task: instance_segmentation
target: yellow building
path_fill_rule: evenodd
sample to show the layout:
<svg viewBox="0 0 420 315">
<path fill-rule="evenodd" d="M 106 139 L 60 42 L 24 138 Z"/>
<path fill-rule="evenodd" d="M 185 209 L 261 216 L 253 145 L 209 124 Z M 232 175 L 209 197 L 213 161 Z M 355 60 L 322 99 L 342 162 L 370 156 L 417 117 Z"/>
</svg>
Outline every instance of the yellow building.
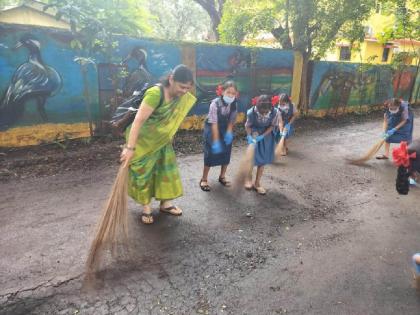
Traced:
<svg viewBox="0 0 420 315">
<path fill-rule="evenodd" d="M 336 48 L 327 54 L 324 60 L 333 61 L 366 62 L 377 64 L 382 64 L 391 63 L 394 54 L 404 52 L 416 55 L 416 58 L 412 56 L 406 58 L 405 63 L 408 64 L 417 65 L 420 54 L 420 40 L 403 39 L 390 41 L 386 43 L 382 43 L 379 39 L 383 31 L 393 25 L 395 18 L 393 15 L 381 15 L 379 9 L 378 11 L 369 18 L 365 30 L 366 36 L 364 42 L 355 44 L 351 47 L 349 41 L 339 40 L 336 43 Z"/>
<path fill-rule="evenodd" d="M 8 7 L 7 7 L 0 11 L 0 23 L 14 24 L 31 25 L 50 27 L 65 29 L 70 30 L 70 25 L 63 19 L 58 20 L 54 17 L 56 12 L 53 8 L 49 8 L 44 11 L 44 3 L 37 1 L 28 1 L 21 5 Z"/>
</svg>

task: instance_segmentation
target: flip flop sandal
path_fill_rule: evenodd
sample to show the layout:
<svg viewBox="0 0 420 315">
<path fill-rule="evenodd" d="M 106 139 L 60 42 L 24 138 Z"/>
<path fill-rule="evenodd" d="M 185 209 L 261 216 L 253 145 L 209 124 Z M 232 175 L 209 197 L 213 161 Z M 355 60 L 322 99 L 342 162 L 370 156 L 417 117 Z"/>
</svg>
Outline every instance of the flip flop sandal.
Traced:
<svg viewBox="0 0 420 315">
<path fill-rule="evenodd" d="M 226 187 L 230 187 L 231 186 L 231 182 L 226 180 L 225 177 L 219 177 L 218 181 L 224 186 Z"/>
<path fill-rule="evenodd" d="M 386 160 L 390 159 L 386 156 L 382 154 L 383 155 L 376 156 L 376 159 L 381 160 Z"/>
<path fill-rule="evenodd" d="M 147 225 L 155 223 L 154 222 L 154 221 L 152 213 L 142 213 L 141 215 L 141 219 L 142 223 Z"/>
<path fill-rule="evenodd" d="M 199 185 L 202 191 L 208 192 L 212 190 L 211 189 L 209 185 L 208 184 L 204 184 L 202 185 L 203 182 L 207 182 L 208 181 L 200 180 Z"/>
<path fill-rule="evenodd" d="M 265 195 L 266 193 L 266 189 L 265 189 L 262 187 L 261 186 L 257 187 L 254 186 L 255 191 L 259 194 L 261 195 Z"/>
<path fill-rule="evenodd" d="M 181 210 L 176 206 L 169 206 L 171 207 L 163 208 L 161 206 L 160 210 L 161 212 L 169 214 L 176 216 L 180 216 L 182 215 L 182 211 L 180 212 L 175 212 L 171 210 Z"/>
</svg>

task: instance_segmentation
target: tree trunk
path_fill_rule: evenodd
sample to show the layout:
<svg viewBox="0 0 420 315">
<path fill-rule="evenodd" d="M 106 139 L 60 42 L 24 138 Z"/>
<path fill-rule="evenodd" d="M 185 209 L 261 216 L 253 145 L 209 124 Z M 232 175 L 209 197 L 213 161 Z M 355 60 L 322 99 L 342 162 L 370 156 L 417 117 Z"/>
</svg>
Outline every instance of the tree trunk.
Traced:
<svg viewBox="0 0 420 315">
<path fill-rule="evenodd" d="M 218 42 L 220 38 L 218 31 L 218 28 L 217 30 L 219 23 L 220 25 L 220 21 L 216 24 L 213 20 L 212 23 L 212 29 L 215 41 Z"/>
<path fill-rule="evenodd" d="M 219 6 L 217 9 L 215 1 L 211 0 L 193 0 L 202 7 L 208 14 L 211 20 L 212 28 L 216 41 L 219 41 L 219 34 L 217 29 L 221 21 L 222 13 L 222 12 L 224 1 L 219 1 L 218 6 Z"/>
</svg>

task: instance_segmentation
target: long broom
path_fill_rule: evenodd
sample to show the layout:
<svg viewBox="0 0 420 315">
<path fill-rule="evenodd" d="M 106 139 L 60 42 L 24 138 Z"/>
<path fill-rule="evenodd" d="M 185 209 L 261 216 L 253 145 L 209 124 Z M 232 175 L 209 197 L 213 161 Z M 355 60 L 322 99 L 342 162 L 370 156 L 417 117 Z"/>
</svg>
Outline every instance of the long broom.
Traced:
<svg viewBox="0 0 420 315">
<path fill-rule="evenodd" d="M 278 162 L 281 158 L 282 154 L 284 151 L 284 145 L 286 137 L 284 136 L 282 136 L 277 146 L 276 145 L 275 154 L 275 162 Z"/>
<path fill-rule="evenodd" d="M 92 279 L 99 266 L 101 254 L 105 249 L 110 249 L 112 253 L 115 253 L 118 245 L 125 244 L 128 239 L 128 218 L 127 201 L 128 179 L 128 167 L 122 164 L 119 169 L 117 176 L 115 180 L 109 197 L 103 209 L 102 214 L 97 226 L 95 237 L 90 247 L 88 258 L 86 264 L 86 280 Z"/>
<path fill-rule="evenodd" d="M 367 161 L 371 159 L 372 159 L 382 146 L 384 144 L 385 140 L 386 139 L 382 139 L 379 141 L 373 146 L 370 149 L 365 155 L 360 158 L 356 159 L 347 159 L 348 163 L 355 165 L 361 165 L 365 163 Z"/>
<path fill-rule="evenodd" d="M 244 156 L 240 162 L 238 171 L 235 180 L 235 191 L 238 192 L 242 189 L 247 179 L 252 172 L 252 171 L 254 164 L 255 148 L 256 144 L 249 144 L 247 148 Z"/>
</svg>

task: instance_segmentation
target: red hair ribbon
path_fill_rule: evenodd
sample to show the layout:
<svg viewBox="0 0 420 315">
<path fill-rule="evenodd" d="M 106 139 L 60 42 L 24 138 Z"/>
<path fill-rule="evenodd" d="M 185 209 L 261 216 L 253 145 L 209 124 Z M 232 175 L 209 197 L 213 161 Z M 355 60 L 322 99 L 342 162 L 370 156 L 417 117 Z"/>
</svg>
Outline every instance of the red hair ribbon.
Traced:
<svg viewBox="0 0 420 315">
<path fill-rule="evenodd" d="M 221 96 L 223 93 L 223 86 L 219 84 L 216 89 L 216 94 L 217 96 Z"/>
<path fill-rule="evenodd" d="M 399 147 L 393 149 L 393 160 L 395 165 L 398 166 L 403 166 L 407 169 L 410 165 L 410 159 L 415 159 L 416 157 L 416 152 L 414 152 L 410 154 L 408 152 L 407 146 L 407 142 L 403 141 L 402 141 Z"/>
<path fill-rule="evenodd" d="M 251 102 L 252 104 L 252 106 L 256 106 L 258 101 L 259 97 L 256 97 L 252 98 Z"/>
<path fill-rule="evenodd" d="M 278 95 L 274 95 L 271 99 L 271 102 L 273 106 L 276 106 L 279 102 L 279 97 Z"/>
</svg>

